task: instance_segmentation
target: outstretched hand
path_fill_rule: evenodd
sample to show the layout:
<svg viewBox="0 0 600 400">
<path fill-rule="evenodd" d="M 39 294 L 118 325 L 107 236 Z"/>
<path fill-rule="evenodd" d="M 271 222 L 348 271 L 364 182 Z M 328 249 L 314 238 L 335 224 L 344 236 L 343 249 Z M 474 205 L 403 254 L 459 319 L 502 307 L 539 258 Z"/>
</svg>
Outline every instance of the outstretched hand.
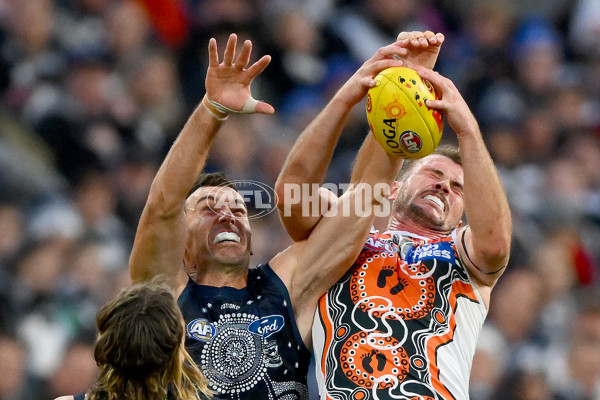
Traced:
<svg viewBox="0 0 600 400">
<path fill-rule="evenodd" d="M 397 41 L 402 43 L 406 47 L 407 51 L 405 56 L 400 55 L 400 58 L 405 62 L 405 66 L 415 69 L 418 65 L 426 68 L 433 69 L 437 60 L 441 47 L 445 39 L 444 35 L 440 33 L 435 34 L 430 31 L 421 32 L 419 31 L 414 31 L 410 32 L 402 32 L 397 36 Z"/>
<path fill-rule="evenodd" d="M 262 101 L 257 101 L 253 99 L 250 87 L 252 82 L 267 66 L 272 58 L 267 54 L 249 66 L 252 44 L 250 40 L 246 40 L 243 44 L 241 52 L 236 56 L 237 34 L 230 34 L 223 56 L 223 60 L 219 62 L 217 43 L 213 37 L 209 42 L 209 64 L 205 80 L 206 90 L 206 96 L 212 101 L 235 112 L 273 114 L 275 110 L 270 104 Z"/>
</svg>

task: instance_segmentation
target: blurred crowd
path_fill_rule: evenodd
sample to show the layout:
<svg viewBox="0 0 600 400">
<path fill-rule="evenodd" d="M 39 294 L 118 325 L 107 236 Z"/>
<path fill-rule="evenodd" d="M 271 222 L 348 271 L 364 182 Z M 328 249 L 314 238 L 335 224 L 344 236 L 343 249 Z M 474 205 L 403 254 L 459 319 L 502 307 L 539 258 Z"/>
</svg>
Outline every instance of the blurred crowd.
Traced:
<svg viewBox="0 0 600 400">
<path fill-rule="evenodd" d="M 208 38 L 215 37 L 222 47 L 231 31 L 254 42 L 253 56 L 271 54 L 274 60 L 253 85 L 254 96 L 275 105 L 276 115 L 231 116 L 216 139 L 207 169 L 224 171 L 232 180 L 250 179 L 272 186 L 294 140 L 342 83 L 380 46 L 392 42 L 400 31 L 429 30 L 446 34 L 436 69 L 456 83 L 476 115 L 507 192 L 513 213 L 514 237 L 510 266 L 495 290 L 472 370 L 471 395 L 472 400 L 600 400 L 600 0 L 204 0 L 0 0 L 0 400 L 48 399 L 85 390 L 97 374 L 92 354 L 97 309 L 129 282 L 127 262 L 136 226 L 155 172 L 181 127 L 204 93 Z M 326 182 L 347 183 L 355 153 L 368 129 L 363 108 L 357 107 L 336 151 Z M 263 263 L 290 243 L 275 212 L 253 220 L 253 264 Z M 452 132 L 447 128 L 442 141 L 455 142 Z"/>
</svg>

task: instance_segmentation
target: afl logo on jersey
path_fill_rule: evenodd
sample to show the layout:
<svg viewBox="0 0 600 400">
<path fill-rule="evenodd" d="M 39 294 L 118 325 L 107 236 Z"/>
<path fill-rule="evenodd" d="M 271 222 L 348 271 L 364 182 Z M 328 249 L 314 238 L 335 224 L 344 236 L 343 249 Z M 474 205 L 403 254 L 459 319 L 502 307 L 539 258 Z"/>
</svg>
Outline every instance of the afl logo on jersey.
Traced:
<svg viewBox="0 0 600 400">
<path fill-rule="evenodd" d="M 192 321 L 187 325 L 187 332 L 188 336 L 199 341 L 207 342 L 213 337 L 216 331 L 215 328 L 207 319 L 200 318 Z"/>
</svg>

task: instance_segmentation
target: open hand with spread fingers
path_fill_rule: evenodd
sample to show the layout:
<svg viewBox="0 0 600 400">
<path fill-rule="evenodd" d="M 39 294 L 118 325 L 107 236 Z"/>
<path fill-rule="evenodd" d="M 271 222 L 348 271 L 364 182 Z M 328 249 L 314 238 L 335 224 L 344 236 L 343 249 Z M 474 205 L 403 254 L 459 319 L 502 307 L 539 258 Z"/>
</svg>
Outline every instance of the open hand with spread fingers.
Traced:
<svg viewBox="0 0 600 400">
<path fill-rule="evenodd" d="M 230 34 L 223 55 L 222 61 L 220 63 L 216 39 L 211 38 L 209 42 L 209 64 L 205 81 L 206 93 L 203 103 L 212 111 L 224 117 L 231 113 L 255 113 L 274 114 L 274 107 L 265 102 L 256 100 L 252 97 L 251 84 L 256 77 L 265 70 L 271 60 L 270 55 L 264 55 L 257 61 L 249 65 L 252 48 L 252 42 L 248 40 L 244 41 L 241 51 L 236 56 L 237 34 Z"/>
</svg>

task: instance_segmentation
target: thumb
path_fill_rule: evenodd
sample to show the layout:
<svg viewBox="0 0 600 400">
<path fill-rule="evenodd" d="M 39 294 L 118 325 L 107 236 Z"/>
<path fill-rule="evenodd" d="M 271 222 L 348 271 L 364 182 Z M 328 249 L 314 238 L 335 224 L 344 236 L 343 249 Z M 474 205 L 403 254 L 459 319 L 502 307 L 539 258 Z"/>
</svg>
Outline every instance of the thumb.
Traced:
<svg viewBox="0 0 600 400">
<path fill-rule="evenodd" d="M 247 106 L 250 100 L 254 100 L 254 105 L 252 106 L 253 110 L 248 112 L 254 112 L 264 114 L 274 114 L 275 110 L 273 106 L 267 103 L 262 101 L 258 101 L 252 98 L 249 98 L 244 107 L 245 111 Z"/>
</svg>

